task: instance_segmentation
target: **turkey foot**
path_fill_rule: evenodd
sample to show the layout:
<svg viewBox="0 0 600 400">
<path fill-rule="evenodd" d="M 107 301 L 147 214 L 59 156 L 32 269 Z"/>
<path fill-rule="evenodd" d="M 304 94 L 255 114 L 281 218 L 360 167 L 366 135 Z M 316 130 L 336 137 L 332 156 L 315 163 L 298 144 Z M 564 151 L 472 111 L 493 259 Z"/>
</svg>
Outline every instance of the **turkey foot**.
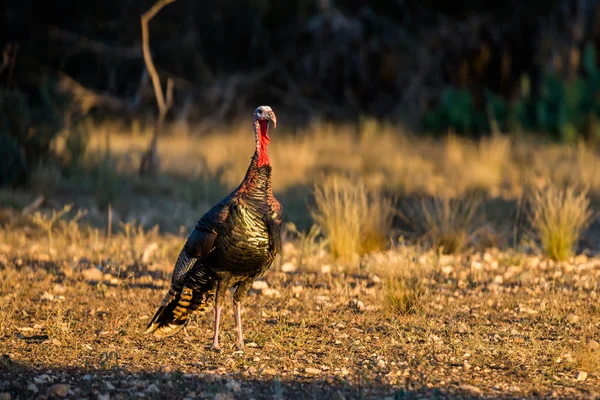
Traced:
<svg viewBox="0 0 600 400">
<path fill-rule="evenodd" d="M 219 343 L 219 334 L 220 316 L 222 308 L 222 306 L 216 305 L 215 308 L 214 334 L 213 339 L 212 350 L 218 352 L 220 352 L 221 349 Z"/>
<path fill-rule="evenodd" d="M 242 335 L 241 313 L 241 302 L 234 302 L 234 314 L 236 329 L 236 333 L 237 339 L 236 346 L 238 350 L 242 350 L 244 346 L 243 333 Z"/>
</svg>

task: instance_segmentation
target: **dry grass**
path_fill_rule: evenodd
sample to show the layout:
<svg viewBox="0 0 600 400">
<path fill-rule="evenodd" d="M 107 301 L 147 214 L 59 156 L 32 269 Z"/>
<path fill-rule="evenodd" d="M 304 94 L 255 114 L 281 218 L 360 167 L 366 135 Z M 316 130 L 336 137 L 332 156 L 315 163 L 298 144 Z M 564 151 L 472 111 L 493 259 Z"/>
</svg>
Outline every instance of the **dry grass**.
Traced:
<svg viewBox="0 0 600 400">
<path fill-rule="evenodd" d="M 531 202 L 531 223 L 538 235 L 543 249 L 548 256 L 555 260 L 565 260 L 572 256 L 573 249 L 581 235 L 582 231 L 591 221 L 592 212 L 589 208 L 590 202 L 587 196 L 587 189 L 577 194 L 573 188 L 562 189 L 554 185 L 547 188 L 536 191 L 533 195 Z"/>
<path fill-rule="evenodd" d="M 315 186 L 315 208 L 312 213 L 315 222 L 321 226 L 328 241 L 330 251 L 334 257 L 343 261 L 349 261 L 356 257 L 371 251 L 382 250 L 387 245 L 392 222 L 393 210 L 390 200 L 371 190 L 367 189 L 361 181 L 336 175 L 332 175 L 325 179 L 323 183 Z"/>
<path fill-rule="evenodd" d="M 362 261 L 363 265 L 382 280 L 381 300 L 385 312 L 389 315 L 395 317 L 410 315 L 421 312 L 430 292 L 428 285 L 430 280 L 433 276 L 434 271 L 431 265 L 420 265 L 414 254 L 419 254 L 419 250 L 399 245 L 392 250 L 382 253 L 371 254 Z"/>
<path fill-rule="evenodd" d="M 420 238 L 430 244 L 434 249 L 438 249 L 443 253 L 448 254 L 460 252 L 472 241 L 480 225 L 478 212 L 481 200 L 473 194 L 463 198 L 450 198 L 446 197 L 438 198 L 424 198 L 415 206 L 406 205 L 405 210 L 402 215 L 404 220 L 408 222 Z"/>
</svg>

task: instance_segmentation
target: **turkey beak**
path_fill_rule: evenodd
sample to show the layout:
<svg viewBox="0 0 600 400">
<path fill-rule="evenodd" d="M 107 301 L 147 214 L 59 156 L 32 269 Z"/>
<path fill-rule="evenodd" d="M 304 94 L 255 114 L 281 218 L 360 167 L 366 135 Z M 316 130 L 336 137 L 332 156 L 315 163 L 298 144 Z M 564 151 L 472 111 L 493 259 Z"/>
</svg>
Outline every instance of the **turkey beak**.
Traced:
<svg viewBox="0 0 600 400">
<path fill-rule="evenodd" d="M 274 129 L 276 129 L 277 121 L 277 119 L 274 113 L 271 111 L 269 114 L 269 118 L 273 123 Z"/>
</svg>

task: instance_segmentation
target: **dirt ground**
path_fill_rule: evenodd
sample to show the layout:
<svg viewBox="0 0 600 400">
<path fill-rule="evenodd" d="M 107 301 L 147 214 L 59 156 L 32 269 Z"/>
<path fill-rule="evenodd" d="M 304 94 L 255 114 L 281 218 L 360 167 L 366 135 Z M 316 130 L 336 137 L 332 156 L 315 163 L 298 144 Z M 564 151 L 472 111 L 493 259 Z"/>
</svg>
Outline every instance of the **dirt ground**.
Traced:
<svg viewBox="0 0 600 400">
<path fill-rule="evenodd" d="M 456 256 L 442 256 L 408 246 L 365 257 L 354 267 L 338 265 L 318 246 L 306 253 L 306 244 L 287 240 L 283 256 L 252 289 L 244 309 L 243 320 L 247 345 L 243 351 L 235 350 L 232 307 L 227 307 L 221 337 L 223 349 L 219 354 L 210 350 L 213 313 L 194 318 L 184 331 L 163 341 L 142 334 L 167 289 L 173 261 L 184 240 L 181 236 L 129 230 L 109 238 L 99 238 L 97 231 L 67 224 L 53 236 L 50 249 L 45 235 L 26 226 L 3 230 L 0 242 L 0 399 L 88 398 L 97 399 L 153 398 L 160 399 L 344 399 L 471 398 L 600 398 L 600 258 L 582 255 L 561 264 L 538 256 L 492 250 Z M 394 312 L 386 300 L 389 291 L 380 271 L 414 266 L 420 293 L 406 287 L 396 294 L 414 306 L 404 313 Z"/>
</svg>

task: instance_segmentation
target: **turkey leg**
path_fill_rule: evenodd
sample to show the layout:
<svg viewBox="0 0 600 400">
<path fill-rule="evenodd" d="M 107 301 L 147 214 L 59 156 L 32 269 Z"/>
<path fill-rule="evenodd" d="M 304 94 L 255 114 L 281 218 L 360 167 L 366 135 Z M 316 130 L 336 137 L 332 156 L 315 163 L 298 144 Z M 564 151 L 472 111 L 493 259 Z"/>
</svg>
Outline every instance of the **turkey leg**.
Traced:
<svg viewBox="0 0 600 400">
<path fill-rule="evenodd" d="M 237 339 L 236 344 L 238 350 L 241 350 L 244 346 L 244 345 L 241 322 L 241 303 L 239 302 L 235 302 L 234 300 L 234 313 L 236 329 L 236 335 Z"/>
<path fill-rule="evenodd" d="M 236 345 L 239 351 L 244 347 L 244 343 L 242 331 L 241 311 L 242 301 L 250 287 L 254 279 L 248 279 L 241 282 L 236 289 L 233 296 L 234 314 L 237 340 Z"/>
<path fill-rule="evenodd" d="M 222 299 L 223 295 L 221 292 L 222 285 L 222 281 L 218 281 L 216 290 L 215 295 L 215 310 L 214 331 L 213 342 L 212 346 L 212 350 L 217 351 L 221 350 L 219 343 L 219 335 L 220 317 L 223 306 L 222 305 Z"/>
</svg>

